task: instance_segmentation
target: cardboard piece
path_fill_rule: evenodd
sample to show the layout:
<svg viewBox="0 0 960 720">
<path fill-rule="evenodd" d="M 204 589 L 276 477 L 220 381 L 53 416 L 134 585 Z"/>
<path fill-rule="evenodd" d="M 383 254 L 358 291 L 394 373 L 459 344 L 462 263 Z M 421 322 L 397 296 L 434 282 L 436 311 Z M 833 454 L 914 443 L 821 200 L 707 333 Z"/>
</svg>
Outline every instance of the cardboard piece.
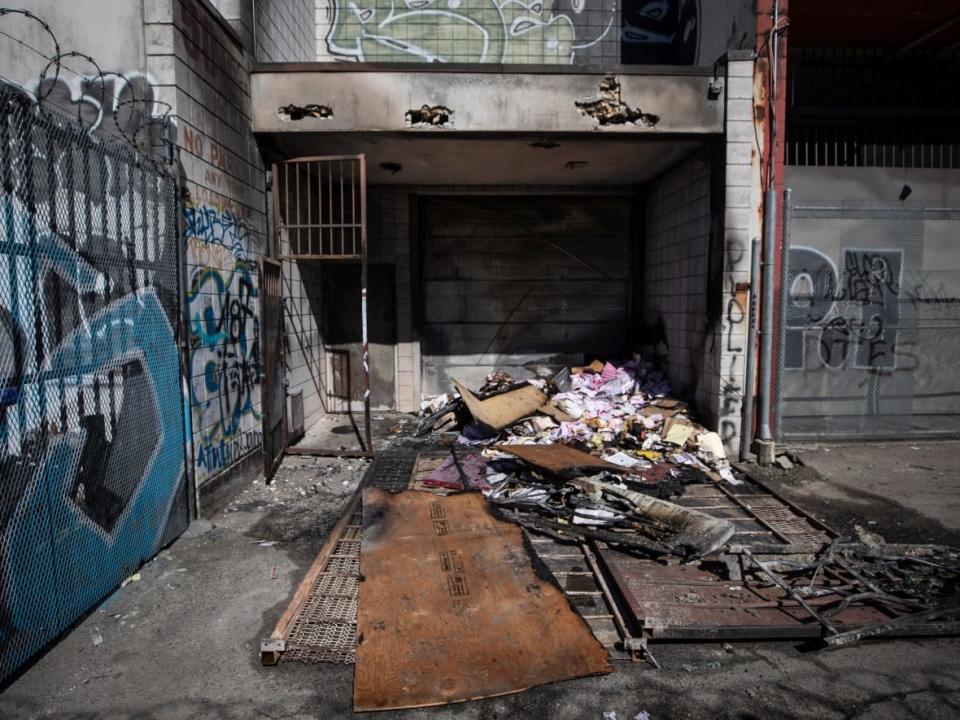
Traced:
<svg viewBox="0 0 960 720">
<path fill-rule="evenodd" d="M 670 417 L 665 420 L 662 435 L 664 442 L 683 447 L 691 435 L 696 431 L 696 427 L 684 418 Z"/>
<path fill-rule="evenodd" d="M 548 401 L 548 397 L 539 389 L 531 385 L 527 385 L 481 400 L 458 381 L 454 380 L 453 383 L 474 419 L 483 425 L 498 431 L 513 424 L 519 420 L 532 415 Z"/>
</svg>

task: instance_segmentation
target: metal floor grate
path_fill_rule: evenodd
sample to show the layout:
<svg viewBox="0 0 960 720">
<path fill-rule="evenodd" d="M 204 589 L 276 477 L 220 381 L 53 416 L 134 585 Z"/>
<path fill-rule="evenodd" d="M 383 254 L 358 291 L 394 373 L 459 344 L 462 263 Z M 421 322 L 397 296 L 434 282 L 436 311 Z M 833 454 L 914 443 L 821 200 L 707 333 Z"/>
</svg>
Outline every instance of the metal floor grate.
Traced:
<svg viewBox="0 0 960 720">
<path fill-rule="evenodd" d="M 343 528 L 334 551 L 310 591 L 307 599 L 296 615 L 286 638 L 286 648 L 281 658 L 283 662 L 295 662 L 317 663 L 324 662 L 350 664 L 355 661 L 357 604 L 359 573 L 361 514 L 358 508 Z"/>
<path fill-rule="evenodd" d="M 830 541 L 831 537 L 825 532 L 814 527 L 808 519 L 798 514 L 774 497 L 752 499 L 744 503 L 765 525 L 791 542 L 796 544 L 811 543 L 825 543 Z"/>
</svg>

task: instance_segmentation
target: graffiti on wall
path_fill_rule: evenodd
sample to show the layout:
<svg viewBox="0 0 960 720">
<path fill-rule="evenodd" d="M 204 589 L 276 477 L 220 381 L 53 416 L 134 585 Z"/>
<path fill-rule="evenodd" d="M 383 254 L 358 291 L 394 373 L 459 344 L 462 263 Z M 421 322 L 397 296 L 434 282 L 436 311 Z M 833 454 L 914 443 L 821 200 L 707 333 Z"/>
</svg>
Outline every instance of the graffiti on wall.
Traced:
<svg viewBox="0 0 960 720">
<path fill-rule="evenodd" d="M 383 0 L 360 0 L 346 3 L 332 2 L 332 23 L 326 40 L 332 55 L 361 61 L 571 64 L 578 53 L 616 35 L 614 2 L 605 2 L 595 10 L 588 8 L 588 0 L 571 0 L 551 4 L 543 0 Z"/>
<path fill-rule="evenodd" d="M 896 368 L 901 291 L 904 262 L 902 250 L 849 248 L 842 250 L 840 268 L 820 250 L 800 246 L 790 248 L 787 282 L 786 322 L 784 342 L 784 367 L 788 369 L 821 368 Z M 813 337 L 812 350 L 807 350 L 807 338 Z"/>
<path fill-rule="evenodd" d="M 4 481 L 0 490 L 0 677 L 6 676 L 118 584 L 130 572 L 185 528 L 188 520 L 184 465 L 184 424 L 176 336 L 176 237 L 170 219 L 174 196 L 174 180 L 128 149 L 91 144 L 84 131 L 37 112 L 21 91 L 2 86 L 0 120 L 13 131 L 3 135 L 6 183 L 0 199 L 0 476 Z"/>
<path fill-rule="evenodd" d="M 700 27 L 700 0 L 467 0 L 330 0 L 330 29 L 327 35 L 327 48 L 333 56 L 361 61 L 547 64 L 568 64 L 597 62 L 633 64 L 696 64 L 698 56 Z"/>
<path fill-rule="evenodd" d="M 212 475 L 260 447 L 262 436 L 259 411 L 261 373 L 260 360 L 257 267 L 250 254 L 251 235 L 246 223 L 231 212 L 205 203 L 186 207 L 187 259 L 191 269 L 187 298 L 190 321 L 190 387 L 196 472 L 199 479 Z"/>
<path fill-rule="evenodd" d="M 141 72 L 82 75 L 61 72 L 56 76 L 41 79 L 30 89 L 33 95 L 47 105 L 56 107 L 62 112 L 71 112 L 90 128 L 109 134 L 118 134 L 143 148 L 161 148 L 163 141 L 163 129 L 167 119 L 164 104 L 159 101 L 152 79 Z"/>
</svg>

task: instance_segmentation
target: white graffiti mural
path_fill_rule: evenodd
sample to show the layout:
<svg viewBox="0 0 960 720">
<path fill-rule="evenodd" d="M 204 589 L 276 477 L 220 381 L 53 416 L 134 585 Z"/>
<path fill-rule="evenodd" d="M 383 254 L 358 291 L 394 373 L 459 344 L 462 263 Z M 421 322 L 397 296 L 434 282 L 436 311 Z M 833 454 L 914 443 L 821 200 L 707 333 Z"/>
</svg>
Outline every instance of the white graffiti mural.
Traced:
<svg viewBox="0 0 960 720">
<path fill-rule="evenodd" d="M 329 50 L 333 55 L 362 61 L 571 64 L 578 52 L 593 46 L 606 37 L 615 38 L 616 6 L 610 1 L 588 12 L 587 0 L 573 0 L 567 4 L 514 0 L 351 0 L 331 3 L 332 21 L 327 40 Z"/>
</svg>

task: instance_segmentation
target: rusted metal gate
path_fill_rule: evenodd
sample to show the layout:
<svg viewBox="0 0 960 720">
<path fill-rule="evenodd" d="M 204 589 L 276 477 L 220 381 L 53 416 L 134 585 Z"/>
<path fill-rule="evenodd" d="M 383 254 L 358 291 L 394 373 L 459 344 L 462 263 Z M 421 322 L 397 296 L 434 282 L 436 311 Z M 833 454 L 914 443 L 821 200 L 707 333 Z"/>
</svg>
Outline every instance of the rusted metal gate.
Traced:
<svg viewBox="0 0 960 720">
<path fill-rule="evenodd" d="M 368 264 L 367 259 L 367 204 L 365 155 L 354 155 L 310 157 L 293 159 L 273 165 L 273 184 L 276 237 L 276 253 L 280 260 L 298 263 L 328 261 L 361 264 L 360 294 L 361 298 L 361 360 L 365 442 L 367 451 L 371 452 L 369 366 L 367 307 Z"/>
<path fill-rule="evenodd" d="M 280 463 L 286 446 L 285 399 L 283 352 L 282 291 L 281 263 L 262 256 L 260 260 L 261 320 L 264 374 L 263 381 L 264 399 L 262 412 L 264 471 L 268 480 L 272 477 Z"/>
</svg>

